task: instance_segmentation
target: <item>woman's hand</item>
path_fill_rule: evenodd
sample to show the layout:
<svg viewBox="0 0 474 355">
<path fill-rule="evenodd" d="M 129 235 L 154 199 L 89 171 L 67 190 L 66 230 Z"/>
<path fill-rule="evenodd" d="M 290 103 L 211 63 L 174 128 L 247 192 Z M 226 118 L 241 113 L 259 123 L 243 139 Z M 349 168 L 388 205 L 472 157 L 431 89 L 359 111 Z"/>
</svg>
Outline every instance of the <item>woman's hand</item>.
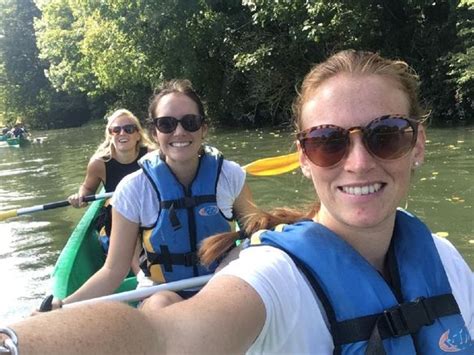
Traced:
<svg viewBox="0 0 474 355">
<path fill-rule="evenodd" d="M 68 197 L 68 202 L 75 208 L 81 208 L 87 206 L 87 202 L 84 202 L 83 200 L 83 196 L 78 193 L 73 194 Z"/>
<path fill-rule="evenodd" d="M 42 302 L 39 308 L 34 310 L 31 314 L 31 316 L 33 316 L 46 312 L 59 309 L 62 308 L 63 304 L 62 300 L 54 298 L 53 295 L 48 295 Z"/>
</svg>

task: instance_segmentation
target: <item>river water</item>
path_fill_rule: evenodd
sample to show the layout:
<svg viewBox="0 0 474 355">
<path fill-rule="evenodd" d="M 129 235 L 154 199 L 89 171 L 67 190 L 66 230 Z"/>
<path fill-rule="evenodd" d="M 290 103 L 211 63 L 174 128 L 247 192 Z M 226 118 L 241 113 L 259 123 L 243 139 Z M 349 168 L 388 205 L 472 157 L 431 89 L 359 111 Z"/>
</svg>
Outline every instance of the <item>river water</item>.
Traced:
<svg viewBox="0 0 474 355">
<path fill-rule="evenodd" d="M 408 210 L 415 213 L 427 223 L 433 231 L 444 235 L 455 244 L 472 268 L 474 263 L 474 128 L 428 129 L 427 155 L 425 164 L 416 173 L 413 187 L 406 202 Z M 103 138 L 103 125 L 97 123 L 77 128 L 32 133 L 34 137 L 43 137 L 42 142 L 23 148 L 0 146 L 0 211 L 14 209 L 63 200 L 77 189 L 83 179 L 87 162 Z M 50 291 L 50 277 L 55 261 L 84 210 L 67 207 L 13 218 L 0 222 L 0 323 L 19 319 L 29 314 Z M 210 133 L 209 142 L 219 148 L 227 158 L 245 164 L 260 158 L 290 153 L 293 147 L 288 131 L 268 130 L 216 130 Z M 249 183 L 257 203 L 265 208 L 287 205 L 296 206 L 310 202 L 315 196 L 310 184 L 298 170 L 284 175 L 269 177 L 248 177 Z"/>
</svg>

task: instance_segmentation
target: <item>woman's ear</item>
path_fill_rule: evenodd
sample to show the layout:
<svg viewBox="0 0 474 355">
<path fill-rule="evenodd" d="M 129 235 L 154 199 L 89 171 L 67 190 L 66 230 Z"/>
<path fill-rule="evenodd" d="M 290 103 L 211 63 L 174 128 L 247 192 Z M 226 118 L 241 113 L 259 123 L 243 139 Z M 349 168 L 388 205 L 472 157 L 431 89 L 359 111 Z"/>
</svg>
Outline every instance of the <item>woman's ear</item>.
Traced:
<svg viewBox="0 0 474 355">
<path fill-rule="evenodd" d="M 420 124 L 418 131 L 417 141 L 414 148 L 413 153 L 414 153 L 413 157 L 414 161 L 417 165 L 421 165 L 422 164 L 424 160 L 425 150 L 426 132 L 424 127 Z"/>
<path fill-rule="evenodd" d="M 208 129 L 208 125 L 204 123 L 202 126 L 202 139 L 205 139 L 206 135 L 207 137 Z"/>
<path fill-rule="evenodd" d="M 311 164 L 310 163 L 303 151 L 299 141 L 296 142 L 299 159 L 301 169 L 303 174 L 306 178 L 311 179 L 311 172 L 309 164 Z"/>
</svg>

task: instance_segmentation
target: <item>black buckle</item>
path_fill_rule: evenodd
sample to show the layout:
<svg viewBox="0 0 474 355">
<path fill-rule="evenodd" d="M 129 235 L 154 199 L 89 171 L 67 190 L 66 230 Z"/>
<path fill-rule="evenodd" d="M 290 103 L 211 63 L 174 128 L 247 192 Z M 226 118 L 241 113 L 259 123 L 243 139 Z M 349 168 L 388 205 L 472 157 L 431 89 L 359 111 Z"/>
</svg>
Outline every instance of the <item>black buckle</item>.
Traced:
<svg viewBox="0 0 474 355">
<path fill-rule="evenodd" d="M 198 260 L 197 254 L 194 252 L 190 252 L 183 254 L 184 258 L 184 266 L 189 267 L 193 266 L 197 264 Z"/>
<path fill-rule="evenodd" d="M 196 202 L 194 197 L 186 196 L 182 199 L 184 207 L 185 208 L 191 208 L 196 206 Z"/>
<path fill-rule="evenodd" d="M 386 324 L 393 337 L 398 337 L 415 333 L 423 326 L 432 325 L 435 319 L 431 310 L 426 303 L 424 297 L 419 297 L 415 301 L 403 303 L 397 306 L 391 308 L 384 311 L 383 315 Z"/>
</svg>

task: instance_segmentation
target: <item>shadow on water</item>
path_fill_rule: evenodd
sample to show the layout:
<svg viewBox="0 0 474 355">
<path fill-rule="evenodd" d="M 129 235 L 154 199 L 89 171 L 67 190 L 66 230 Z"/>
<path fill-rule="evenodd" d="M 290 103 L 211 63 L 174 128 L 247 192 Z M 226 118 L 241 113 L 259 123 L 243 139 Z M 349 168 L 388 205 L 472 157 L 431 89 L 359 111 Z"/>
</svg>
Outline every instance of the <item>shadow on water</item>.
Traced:
<svg viewBox="0 0 474 355">
<path fill-rule="evenodd" d="M 474 189 L 473 179 L 474 173 L 474 129 L 428 129 L 427 153 L 424 165 L 415 173 L 414 180 L 415 184 L 408 198 L 408 209 L 421 217 L 434 231 L 444 235 L 455 244 L 471 266 L 474 266 L 474 221 L 473 217 Z M 83 180 L 88 160 L 102 140 L 104 126 L 100 123 L 79 128 L 41 132 L 37 135 L 46 136 L 43 143 L 17 149 L 0 145 L 0 210 L 9 210 L 62 200 L 75 191 Z M 50 291 L 50 276 L 55 262 L 68 237 L 84 211 L 71 208 L 62 208 L 18 217 L 0 223 L 0 281 L 3 291 L 0 295 L 0 321 L 9 321 L 28 315 Z M 209 142 L 219 148 L 227 158 L 243 165 L 261 158 L 286 154 L 294 150 L 289 131 L 257 129 L 253 130 L 215 130 L 210 132 Z M 302 206 L 314 201 L 314 192 L 309 181 L 303 177 L 300 170 L 281 175 L 268 177 L 247 177 L 257 203 L 265 209 L 280 206 Z"/>
</svg>

